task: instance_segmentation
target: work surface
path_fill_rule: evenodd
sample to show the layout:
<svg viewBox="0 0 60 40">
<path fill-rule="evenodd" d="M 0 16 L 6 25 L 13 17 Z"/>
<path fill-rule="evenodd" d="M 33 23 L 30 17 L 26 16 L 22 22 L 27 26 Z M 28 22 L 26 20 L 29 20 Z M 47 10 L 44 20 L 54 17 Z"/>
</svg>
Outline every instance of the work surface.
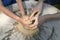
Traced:
<svg viewBox="0 0 60 40">
<path fill-rule="evenodd" d="M 5 15 L 5 14 L 3 14 L 3 12 L 0 12 L 0 40 L 24 40 L 25 37 L 21 33 L 19 33 L 13 25 L 14 22 L 16 21 L 11 18 Z M 41 31 L 40 31 L 41 33 L 39 34 L 40 36 L 39 36 L 40 40 L 60 40 L 60 20 L 53 20 L 53 21 L 50 21 L 43 24 L 43 26 L 41 27 L 41 29 L 40 29 Z M 54 14 L 54 13 L 57 13 L 58 9 L 52 6 L 47 4 L 44 4 L 44 7 L 43 7 L 43 12 L 42 12 L 42 15 L 46 15 L 46 14 Z M 15 11 L 19 8 L 15 9 L 14 7 L 16 7 L 17 4 L 14 4 L 15 6 L 10 6 L 8 8 L 10 8 L 10 10 Z M 36 40 L 35 38 L 31 38 L 31 40 Z M 17 14 L 18 12 L 16 12 Z M 11 8 L 11 7 L 13 7 Z M 13 10 L 12 9 L 13 8 Z M 28 5 L 28 4 L 27 5 Z M 14 9 L 15 9 L 15 10 Z"/>
</svg>

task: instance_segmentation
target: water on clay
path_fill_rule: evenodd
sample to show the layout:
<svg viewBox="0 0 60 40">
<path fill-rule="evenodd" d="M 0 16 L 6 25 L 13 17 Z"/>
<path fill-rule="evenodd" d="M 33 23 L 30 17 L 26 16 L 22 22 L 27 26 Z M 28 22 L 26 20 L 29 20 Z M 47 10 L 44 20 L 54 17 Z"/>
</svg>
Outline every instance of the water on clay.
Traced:
<svg viewBox="0 0 60 40">
<path fill-rule="evenodd" d="M 1 11 L 0 12 L 0 40 L 59 40 L 60 38 L 60 20 L 57 20 L 49 21 L 45 23 L 41 26 L 39 26 L 39 32 L 36 33 L 38 34 L 33 34 L 33 36 L 29 37 L 27 37 L 23 34 L 21 32 L 17 31 L 16 26 L 15 28 L 14 23 L 17 21 L 7 16 Z M 58 12 L 58 9 L 48 4 L 46 4 L 44 3 L 43 11 L 42 12 L 42 16 L 48 14 L 53 14 Z M 20 16 L 19 12 L 19 8 L 18 8 L 17 4 L 14 4 L 7 7 L 8 8 L 19 16 Z M 32 7 L 31 6 L 36 4 L 38 2 L 32 1 L 26 1 L 25 3 L 26 5 L 24 6 L 28 9 Z"/>
</svg>

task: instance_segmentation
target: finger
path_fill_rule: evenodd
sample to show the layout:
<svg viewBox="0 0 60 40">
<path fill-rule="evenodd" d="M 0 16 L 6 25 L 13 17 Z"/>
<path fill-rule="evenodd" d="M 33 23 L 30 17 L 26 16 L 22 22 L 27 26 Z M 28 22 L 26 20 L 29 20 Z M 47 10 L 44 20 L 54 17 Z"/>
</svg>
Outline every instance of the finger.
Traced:
<svg viewBox="0 0 60 40">
<path fill-rule="evenodd" d="M 31 21 L 27 21 L 27 23 L 29 26 L 32 22 Z"/>
<path fill-rule="evenodd" d="M 31 25 L 31 27 L 39 25 L 38 24 L 38 19 L 35 19 L 34 23 Z"/>
<path fill-rule="evenodd" d="M 38 10 L 37 6 L 36 6 L 32 8 L 32 12 L 31 17 L 35 16 Z"/>
<path fill-rule="evenodd" d="M 33 17 L 29 20 L 32 22 L 34 20 L 38 20 L 38 16 L 34 16 L 36 17 Z"/>
<path fill-rule="evenodd" d="M 30 20 L 31 24 L 30 25 L 35 23 L 35 19 L 34 18 Z"/>
<path fill-rule="evenodd" d="M 35 22 L 35 23 L 30 25 L 31 28 L 38 25 L 39 24 Z"/>
<path fill-rule="evenodd" d="M 38 17 L 40 15 L 40 11 L 39 10 L 35 16 L 36 17 Z"/>
<path fill-rule="evenodd" d="M 30 19 L 31 24 L 29 25 L 37 24 L 38 22 L 38 17 L 33 17 L 35 18 Z"/>
<path fill-rule="evenodd" d="M 37 14 L 37 16 L 41 13 L 43 4 L 43 0 L 40 1 L 42 2 L 38 1 L 41 2 L 34 8 L 32 13 L 31 18 L 35 15 L 33 14 Z"/>
<path fill-rule="evenodd" d="M 28 27 L 32 30 L 33 30 L 37 28 L 37 25 L 36 25 L 32 27 Z"/>
<path fill-rule="evenodd" d="M 21 17 L 26 21 L 30 18 L 27 16 L 23 16 L 25 17 Z"/>
<path fill-rule="evenodd" d="M 33 26 L 35 27 L 31 28 L 31 30 L 35 30 L 37 27 L 38 26 Z"/>
<path fill-rule="evenodd" d="M 35 15 L 39 12 L 35 9 L 32 13 L 30 17 L 31 18 L 35 16 Z"/>
</svg>

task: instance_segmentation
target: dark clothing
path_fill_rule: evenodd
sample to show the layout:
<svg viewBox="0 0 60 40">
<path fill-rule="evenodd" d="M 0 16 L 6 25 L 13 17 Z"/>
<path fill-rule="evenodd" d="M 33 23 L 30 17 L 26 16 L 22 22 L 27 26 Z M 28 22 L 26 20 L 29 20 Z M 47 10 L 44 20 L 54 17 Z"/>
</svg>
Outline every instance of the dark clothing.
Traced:
<svg viewBox="0 0 60 40">
<path fill-rule="evenodd" d="M 16 0 L 2 0 L 5 7 L 6 6 L 10 5 L 17 2 L 16 1 Z M 53 5 L 57 3 L 60 3 L 60 0 L 46 0 L 45 2 Z M 23 1 L 25 0 L 21 0 Z"/>
<path fill-rule="evenodd" d="M 10 5 L 17 2 L 15 1 L 17 0 L 2 0 L 4 6 L 6 6 Z"/>
<path fill-rule="evenodd" d="M 46 0 L 45 3 L 52 4 L 50 5 L 60 4 L 60 0 Z"/>
<path fill-rule="evenodd" d="M 16 0 L 2 0 L 4 6 L 6 6 L 16 3 Z M 25 0 L 21 0 L 23 1 Z"/>
</svg>

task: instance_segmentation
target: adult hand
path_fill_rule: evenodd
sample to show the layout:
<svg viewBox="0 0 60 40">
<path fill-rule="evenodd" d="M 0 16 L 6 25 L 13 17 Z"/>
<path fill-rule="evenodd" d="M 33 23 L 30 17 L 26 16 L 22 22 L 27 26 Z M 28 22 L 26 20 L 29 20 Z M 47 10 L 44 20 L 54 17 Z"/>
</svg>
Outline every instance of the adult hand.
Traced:
<svg viewBox="0 0 60 40">
<path fill-rule="evenodd" d="M 30 16 L 23 16 L 22 21 L 23 26 L 29 27 L 29 23 L 30 25 L 32 23 L 29 17 Z"/>
<path fill-rule="evenodd" d="M 38 25 L 38 16 L 34 16 L 36 17 L 32 17 L 31 20 L 32 24 L 31 22 L 30 26 L 32 29 L 36 29 Z"/>
<path fill-rule="evenodd" d="M 38 18 L 36 17 L 28 18 L 30 17 L 26 16 L 22 18 L 22 21 L 19 20 L 21 24 L 22 24 L 25 29 L 31 29 L 32 30 L 37 28 L 38 22 Z M 33 23 L 33 21 L 34 21 L 34 22 Z"/>
</svg>

